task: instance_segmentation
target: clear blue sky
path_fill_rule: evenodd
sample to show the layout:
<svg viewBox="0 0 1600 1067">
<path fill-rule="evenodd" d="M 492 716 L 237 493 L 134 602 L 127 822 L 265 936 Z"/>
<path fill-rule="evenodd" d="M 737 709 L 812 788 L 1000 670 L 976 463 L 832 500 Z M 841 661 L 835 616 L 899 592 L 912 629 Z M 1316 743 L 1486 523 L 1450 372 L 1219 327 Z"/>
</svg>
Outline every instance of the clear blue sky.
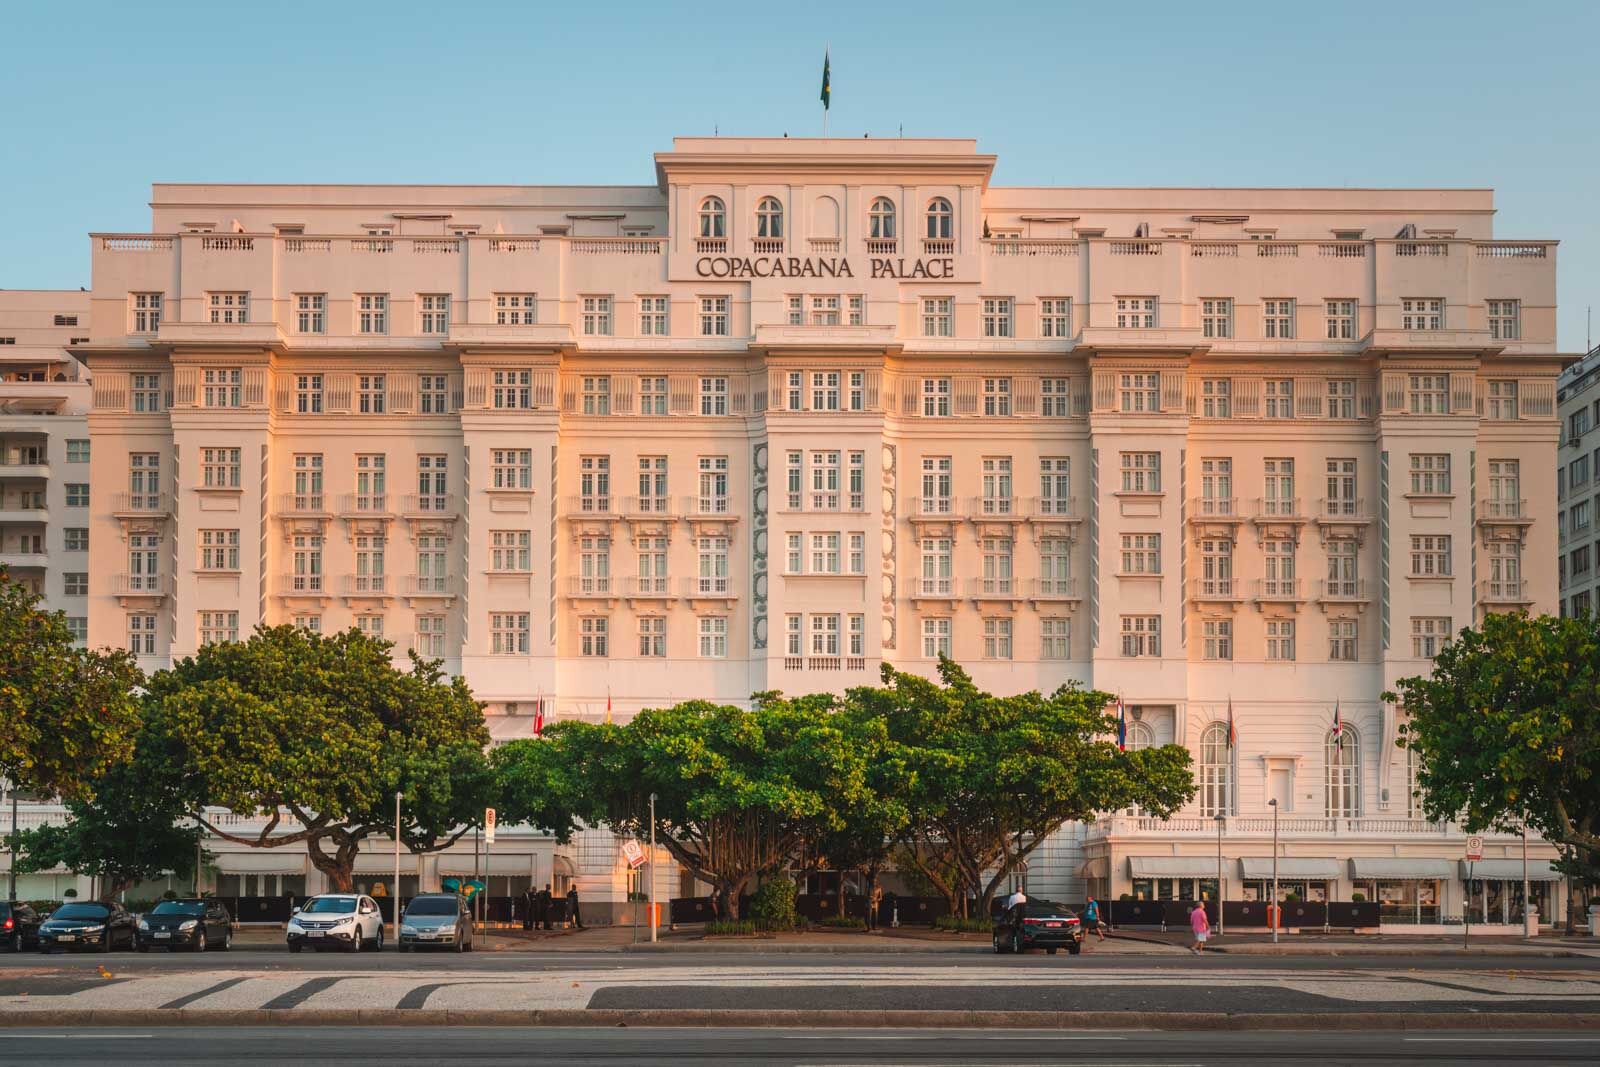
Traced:
<svg viewBox="0 0 1600 1067">
<path fill-rule="evenodd" d="M 1600 300 L 1600 1 L 1300 3 L 989 3 L 631 3 L 275 1 L 250 6 L 170 0 L 9 0 L 0 19 L 6 46 L 0 73 L 0 287 L 75 287 L 89 283 L 87 230 L 146 230 L 151 181 L 651 183 L 651 154 L 682 134 L 818 135 L 822 49 L 832 47 L 834 135 L 976 136 L 982 150 L 999 154 L 998 184 L 1494 186 L 1500 236 L 1560 239 L 1561 347 L 1582 349 L 1586 307 Z"/>
</svg>

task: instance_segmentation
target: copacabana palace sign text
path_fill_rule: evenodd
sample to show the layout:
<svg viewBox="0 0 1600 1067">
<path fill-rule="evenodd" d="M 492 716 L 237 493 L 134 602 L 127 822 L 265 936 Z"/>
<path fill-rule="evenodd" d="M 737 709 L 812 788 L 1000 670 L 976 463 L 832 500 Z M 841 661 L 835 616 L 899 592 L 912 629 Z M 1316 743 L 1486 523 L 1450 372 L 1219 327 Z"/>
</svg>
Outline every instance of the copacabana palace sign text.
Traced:
<svg viewBox="0 0 1600 1067">
<path fill-rule="evenodd" d="M 847 257 L 721 256 L 702 256 L 696 262 L 696 274 L 700 277 L 726 279 L 774 278 L 854 278 L 858 276 Z M 954 257 L 911 259 L 871 256 L 868 260 L 868 277 L 874 279 L 949 280 L 954 278 Z"/>
</svg>

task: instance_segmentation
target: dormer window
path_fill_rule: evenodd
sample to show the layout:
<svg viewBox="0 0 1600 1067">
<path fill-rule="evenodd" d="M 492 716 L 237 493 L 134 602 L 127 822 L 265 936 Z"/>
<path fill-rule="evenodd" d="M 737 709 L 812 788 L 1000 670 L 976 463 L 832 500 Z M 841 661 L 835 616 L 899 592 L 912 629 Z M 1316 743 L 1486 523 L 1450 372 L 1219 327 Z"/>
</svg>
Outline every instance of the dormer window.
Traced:
<svg viewBox="0 0 1600 1067">
<path fill-rule="evenodd" d="M 953 210 L 950 202 L 942 197 L 936 197 L 929 203 L 926 221 L 927 225 L 926 232 L 927 238 L 937 240 L 947 240 L 953 237 Z"/>
<path fill-rule="evenodd" d="M 878 197 L 872 201 L 869 212 L 869 238 L 876 240 L 893 240 L 896 236 L 895 207 L 892 201 L 885 197 Z"/>
<path fill-rule="evenodd" d="M 704 199 L 701 203 L 699 211 L 699 236 L 703 239 L 720 239 L 726 237 L 726 210 L 724 202 L 719 197 L 711 196 Z"/>
<path fill-rule="evenodd" d="M 761 199 L 756 209 L 756 237 L 768 239 L 779 239 L 783 237 L 783 207 L 777 199 L 769 196 Z"/>
</svg>

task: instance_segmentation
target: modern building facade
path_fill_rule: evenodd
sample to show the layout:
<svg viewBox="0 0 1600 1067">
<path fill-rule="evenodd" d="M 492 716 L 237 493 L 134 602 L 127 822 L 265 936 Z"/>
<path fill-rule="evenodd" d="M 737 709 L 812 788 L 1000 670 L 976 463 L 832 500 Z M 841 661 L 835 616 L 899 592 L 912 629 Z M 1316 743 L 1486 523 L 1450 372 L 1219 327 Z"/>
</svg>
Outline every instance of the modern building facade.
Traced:
<svg viewBox="0 0 1600 1067">
<path fill-rule="evenodd" d="M 1592 433 L 1600 422 L 1600 393 L 1593 388 L 1600 379 L 1600 345 L 1590 350 L 1584 358 L 1565 369 L 1558 382 L 1558 407 L 1562 434 L 1557 459 L 1560 614 L 1571 617 L 1594 612 L 1597 600 L 1597 569 L 1593 554 L 1599 550 L 1595 510 L 1600 504 L 1600 436 Z"/>
<path fill-rule="evenodd" d="M 1488 190 L 999 188 L 972 140 L 683 139 L 655 158 L 655 184 L 636 187 L 156 185 L 148 234 L 95 234 L 87 360 L 94 373 L 91 537 L 112 546 L 90 565 L 89 639 L 131 647 L 151 669 L 264 622 L 380 633 L 467 676 L 498 740 L 530 735 L 533 702 L 592 719 L 695 696 L 740 703 L 755 691 L 837 689 L 875 679 L 880 662 L 926 672 L 949 653 L 997 692 L 1081 682 L 1120 696 L 1131 709 L 1131 744 L 1188 744 L 1202 785 L 1192 811 L 1173 821 L 1121 814 L 1058 834 L 1026 875 L 1035 893 L 1171 896 L 1211 890 L 1219 814 L 1230 894 L 1259 891 L 1275 800 L 1288 877 L 1307 898 L 1378 894 L 1423 918 L 1462 911 L 1461 834 L 1422 820 L 1384 688 L 1427 667 L 1440 643 L 1492 610 L 1556 609 L 1553 459 L 1556 442 L 1555 242 L 1496 240 Z M 565 861 L 593 901 L 623 899 L 625 868 L 604 834 L 563 855 L 530 840 L 530 873 L 540 881 Z M 1478 885 L 1479 911 L 1500 914 L 1507 888 Z"/>
</svg>

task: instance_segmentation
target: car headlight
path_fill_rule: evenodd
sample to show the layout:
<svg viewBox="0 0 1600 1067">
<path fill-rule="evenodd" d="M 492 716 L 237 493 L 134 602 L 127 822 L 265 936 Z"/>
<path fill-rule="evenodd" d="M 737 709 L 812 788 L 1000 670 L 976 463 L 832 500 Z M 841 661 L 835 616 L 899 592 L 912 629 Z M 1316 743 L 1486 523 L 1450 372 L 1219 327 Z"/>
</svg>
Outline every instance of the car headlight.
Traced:
<svg viewBox="0 0 1600 1067">
<path fill-rule="evenodd" d="M 104 924 L 87 926 L 83 929 L 85 933 L 98 933 L 103 932 L 106 928 Z"/>
<path fill-rule="evenodd" d="M 407 934 L 415 934 L 418 932 L 416 928 L 411 925 L 402 924 L 401 928 L 401 932 Z"/>
<path fill-rule="evenodd" d="M 181 931 L 187 931 L 195 929 L 199 925 L 197 920 L 191 919 L 180 924 L 179 929 Z"/>
<path fill-rule="evenodd" d="M 356 920 L 355 916 L 346 916 L 337 920 L 337 925 L 341 926 L 354 923 Z"/>
<path fill-rule="evenodd" d="M 144 931 L 148 931 L 150 928 L 147 920 L 141 918 L 138 923 L 138 929 Z"/>
<path fill-rule="evenodd" d="M 438 931 L 441 933 L 452 933 L 455 929 L 455 921 L 439 924 Z"/>
</svg>

